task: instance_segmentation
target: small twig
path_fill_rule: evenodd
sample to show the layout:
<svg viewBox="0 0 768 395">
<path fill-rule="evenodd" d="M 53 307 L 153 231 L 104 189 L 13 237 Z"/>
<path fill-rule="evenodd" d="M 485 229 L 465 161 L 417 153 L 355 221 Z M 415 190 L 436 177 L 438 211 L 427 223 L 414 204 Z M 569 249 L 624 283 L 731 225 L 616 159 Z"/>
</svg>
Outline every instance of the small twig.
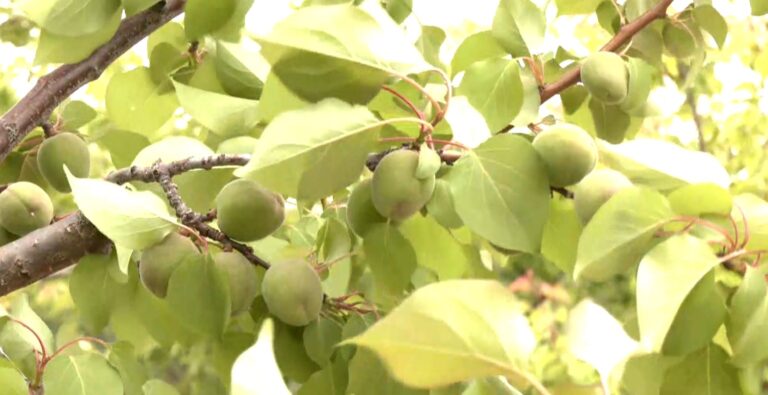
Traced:
<svg viewBox="0 0 768 395">
<path fill-rule="evenodd" d="M 40 124 L 40 125 L 43 130 L 45 137 L 48 138 L 52 137 L 57 134 L 57 133 L 53 124 L 52 125 L 49 121 L 45 121 Z"/>
</svg>

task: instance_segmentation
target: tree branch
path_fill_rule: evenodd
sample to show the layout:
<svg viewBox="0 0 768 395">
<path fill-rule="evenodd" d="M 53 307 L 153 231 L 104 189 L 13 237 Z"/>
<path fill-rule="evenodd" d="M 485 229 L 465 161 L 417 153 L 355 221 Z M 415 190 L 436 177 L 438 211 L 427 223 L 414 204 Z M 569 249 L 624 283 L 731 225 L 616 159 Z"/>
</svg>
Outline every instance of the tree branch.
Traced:
<svg viewBox="0 0 768 395">
<path fill-rule="evenodd" d="M 47 120 L 54 109 L 63 101 L 85 84 L 98 78 L 108 66 L 134 45 L 173 18 L 181 13 L 185 2 L 176 0 L 167 4 L 161 2 L 142 12 L 123 20 L 115 34 L 111 39 L 92 53 L 89 57 L 78 63 L 63 65 L 40 79 L 31 91 L 0 119 L 0 163 L 23 140 L 30 131 Z"/>
<path fill-rule="evenodd" d="M 626 25 L 623 25 L 613 38 L 600 49 L 602 51 L 610 51 L 615 52 L 630 41 L 632 37 L 648 25 L 657 19 L 665 18 L 667 9 L 674 0 L 662 0 L 657 4 L 644 14 Z M 576 67 L 566 72 L 559 80 L 551 84 L 544 86 L 540 93 L 540 97 L 542 103 L 571 86 L 580 81 L 580 67 Z"/>
<path fill-rule="evenodd" d="M 24 287 L 76 263 L 82 256 L 93 253 L 106 253 L 110 251 L 111 243 L 105 236 L 78 211 L 53 224 L 30 233 L 9 244 L 0 247 L 0 297 Z M 198 169 L 208 170 L 215 167 L 244 165 L 250 160 L 250 155 L 215 155 L 211 156 L 187 158 L 183 160 L 162 164 L 165 174 L 171 176 Z M 113 172 L 105 180 L 121 184 L 132 181 L 155 182 L 154 167 L 140 167 L 135 166 Z M 269 265 L 253 254 L 249 247 L 239 248 L 221 233 L 212 228 L 213 232 L 201 233 L 202 235 L 232 246 L 254 263 Z"/>
</svg>

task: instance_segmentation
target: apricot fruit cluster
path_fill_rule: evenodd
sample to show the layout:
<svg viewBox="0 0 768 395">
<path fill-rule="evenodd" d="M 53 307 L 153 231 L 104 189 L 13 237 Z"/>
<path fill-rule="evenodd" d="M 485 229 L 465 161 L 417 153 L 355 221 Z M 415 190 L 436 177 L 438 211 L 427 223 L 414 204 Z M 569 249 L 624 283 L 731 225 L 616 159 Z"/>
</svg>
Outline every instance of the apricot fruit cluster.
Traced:
<svg viewBox="0 0 768 395">
<path fill-rule="evenodd" d="M 373 174 L 371 185 L 371 192 L 372 202 L 377 211 L 383 216 L 397 222 L 405 220 L 420 210 L 430 199 L 433 193 L 435 184 L 435 176 L 431 175 L 425 178 L 417 178 L 416 173 L 419 160 L 419 153 L 411 150 L 397 150 L 387 155 L 380 161 Z"/>
<path fill-rule="evenodd" d="M 558 124 L 537 134 L 533 141 L 532 145 L 546 165 L 550 185 L 556 187 L 566 187 L 577 183 L 593 170 L 596 164 L 598 156 L 598 151 L 593 137 L 576 125 L 568 124 Z"/>
<path fill-rule="evenodd" d="M 593 97 L 608 105 L 619 104 L 628 96 L 629 75 L 626 63 L 620 55 L 610 52 L 604 52 L 600 51 L 588 56 L 581 68 L 581 81 Z"/>
<path fill-rule="evenodd" d="M 286 324 L 294 326 L 304 326 L 317 319 L 322 308 L 323 298 L 323 291 L 321 281 L 315 270 L 306 262 L 302 260 L 290 260 L 273 264 L 266 272 L 262 284 L 262 296 L 270 313 Z"/>
<path fill-rule="evenodd" d="M 231 310 L 232 314 L 240 313 L 249 309 L 258 292 L 258 286 L 256 270 L 253 264 L 249 261 L 241 254 L 233 251 L 234 252 L 222 252 L 215 255 L 214 260 L 216 265 L 225 275 L 227 281 L 231 299 Z"/>
<path fill-rule="evenodd" d="M 81 178 L 89 176 L 90 167 L 90 156 L 87 145 L 83 139 L 73 133 L 59 133 L 52 137 L 46 138 L 40 146 L 37 155 L 37 162 L 40 172 L 47 182 L 56 190 L 62 192 L 70 192 L 71 190 L 64 169 L 64 164 L 74 176 Z"/>
<path fill-rule="evenodd" d="M 53 218 L 54 212 L 53 204 L 47 193 L 37 185 L 26 181 L 10 184 L 0 195 L 0 226 L 9 232 L 18 236 L 22 236 L 37 229 L 45 226 L 49 224 Z"/>
<path fill-rule="evenodd" d="M 284 202 L 282 197 L 264 188 L 255 181 L 244 179 L 239 179 L 226 184 L 216 197 L 216 204 L 218 225 L 220 230 L 233 239 L 245 242 L 259 240 L 275 232 L 282 224 L 285 217 Z"/>
<path fill-rule="evenodd" d="M 633 183 L 623 174 L 617 171 L 609 169 L 600 169 L 592 172 L 583 179 L 574 189 L 574 207 L 577 214 L 583 223 L 587 223 L 602 205 L 618 192 L 623 189 L 633 186 Z"/>
<path fill-rule="evenodd" d="M 158 297 L 162 298 L 166 297 L 169 280 L 174 270 L 184 261 L 191 256 L 200 254 L 196 246 L 190 239 L 173 232 L 168 235 L 159 243 L 153 246 L 143 250 L 139 265 L 139 272 L 141 280 L 148 290 Z"/>
</svg>

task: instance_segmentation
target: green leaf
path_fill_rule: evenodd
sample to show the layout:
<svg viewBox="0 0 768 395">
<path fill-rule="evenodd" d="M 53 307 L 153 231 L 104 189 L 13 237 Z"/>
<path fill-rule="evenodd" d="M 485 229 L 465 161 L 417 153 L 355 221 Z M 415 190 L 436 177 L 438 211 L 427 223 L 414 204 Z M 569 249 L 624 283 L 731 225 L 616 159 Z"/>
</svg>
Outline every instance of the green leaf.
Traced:
<svg viewBox="0 0 768 395">
<path fill-rule="evenodd" d="M 732 362 L 738 366 L 745 367 L 760 362 L 768 358 L 768 303 L 768 288 L 764 276 L 764 270 L 747 267 L 743 282 L 731 299 L 730 310 L 726 320 L 728 339 L 733 351 Z"/>
<path fill-rule="evenodd" d="M 415 174 L 416 177 L 420 179 L 426 179 L 435 176 L 442 164 L 441 159 L 438 153 L 428 147 L 425 142 L 420 148 L 419 153 L 419 158 Z"/>
<path fill-rule="evenodd" d="M 418 265 L 432 270 L 440 280 L 456 279 L 464 275 L 468 269 L 468 263 L 461 244 L 455 239 L 451 233 L 437 223 L 434 218 L 415 215 L 402 224 L 399 229 L 414 248 Z"/>
<path fill-rule="evenodd" d="M 232 168 L 215 168 L 208 170 L 195 170 L 176 176 L 174 180 L 178 186 L 180 194 L 189 207 L 198 212 L 206 212 L 213 208 L 216 195 L 232 178 Z M 171 136 L 163 139 L 141 150 L 132 161 L 131 166 L 150 166 L 158 160 L 169 162 L 183 160 L 190 157 L 215 155 L 213 151 L 201 141 L 190 137 L 180 136 Z M 139 189 L 152 191 L 165 200 L 165 194 L 157 184 L 144 184 L 136 182 Z"/>
<path fill-rule="evenodd" d="M 447 67 L 440 58 L 440 49 L 446 38 L 446 34 L 444 30 L 435 26 L 422 26 L 421 36 L 419 38 L 416 44 L 417 47 L 426 61 L 437 68 L 447 70 Z M 397 3 L 403 0 L 397 0 L 389 3 Z"/>
<path fill-rule="evenodd" d="M 206 35 L 214 32 L 222 28 L 233 15 L 236 8 L 237 0 L 220 0 L 216 1 L 200 0 L 188 0 L 185 6 L 185 13 L 184 22 L 187 39 L 191 41 L 197 40 Z"/>
<path fill-rule="evenodd" d="M 153 5 L 156 4 L 156 0 L 122 0 L 123 5 L 125 9 L 127 16 L 131 16 L 147 9 Z"/>
<path fill-rule="evenodd" d="M 368 154 L 374 145 L 381 123 L 365 107 L 348 104 L 336 99 L 327 99 L 304 109 L 286 112 L 274 119 L 263 132 L 255 151 L 248 165 L 235 171 L 236 176 L 252 179 L 277 192 L 303 200 L 312 200 L 328 196 L 353 183 L 361 174 Z"/>
<path fill-rule="evenodd" d="M 652 74 L 655 70 L 652 65 L 641 59 L 630 57 L 626 64 L 629 76 L 628 91 L 628 96 L 620 103 L 619 108 L 628 114 L 641 116 L 647 103 L 649 94 L 652 86 Z M 603 134 L 609 135 L 612 133 L 607 133 L 603 132 Z"/>
<path fill-rule="evenodd" d="M 76 100 L 68 101 L 62 108 L 60 112 L 60 120 L 61 124 L 60 128 L 64 130 L 75 130 L 87 124 L 94 119 L 97 115 L 96 111 L 84 102 Z"/>
<path fill-rule="evenodd" d="M 473 378 L 495 375 L 504 375 L 521 382 L 520 363 L 526 362 L 535 344 L 534 335 L 513 294 L 498 282 L 490 280 L 452 280 L 430 284 L 417 290 L 390 313 L 359 336 L 341 343 L 346 344 L 352 343 L 374 351 L 384 363 L 395 378 L 406 385 L 422 388 L 434 388 Z"/>
<path fill-rule="evenodd" d="M 474 380 L 468 386 L 460 395 L 522 395 L 522 393 L 513 387 L 501 376 L 493 376 L 490 377 Z M 429 394 L 432 395 L 433 391 Z"/>
<path fill-rule="evenodd" d="M 539 106 L 541 105 L 541 101 L 539 85 L 531 69 L 530 68 L 520 69 L 520 77 L 522 85 L 522 90 L 521 94 L 522 98 L 522 105 L 516 116 L 511 122 L 512 125 L 526 125 L 538 122 L 539 118 Z"/>
<path fill-rule="evenodd" d="M 95 33 L 107 25 L 121 6 L 121 0 L 31 0 L 24 3 L 23 7 L 28 17 L 39 26 L 49 32 L 58 36 L 77 37 Z"/>
<path fill-rule="evenodd" d="M 622 372 L 621 381 L 621 387 L 625 392 L 621 393 L 643 395 L 658 395 L 667 369 L 671 366 L 680 362 L 680 357 L 674 357 L 664 356 L 660 354 L 639 354 L 629 358 L 625 364 Z"/>
<path fill-rule="evenodd" d="M 103 180 L 79 178 L 73 176 L 67 169 L 67 175 L 74 197 L 75 202 L 84 215 L 105 235 L 116 243 L 130 249 L 141 250 L 159 242 L 178 225 L 176 218 L 168 214 L 165 202 L 155 195 L 149 192 L 136 192 L 130 191 L 121 186 Z"/>
<path fill-rule="evenodd" d="M 558 15 L 568 15 L 589 14 L 594 12 L 603 0 L 579 0 L 575 1 L 571 0 L 556 0 L 555 2 L 557 6 Z"/>
<path fill-rule="evenodd" d="M 346 394 L 387 395 L 428 395 L 429 391 L 407 387 L 391 376 L 393 375 L 382 362 L 373 352 L 366 349 L 358 349 L 349 364 L 349 382 Z"/>
<path fill-rule="evenodd" d="M 492 34 L 505 50 L 514 57 L 528 56 L 538 51 L 543 44 L 546 27 L 546 20 L 543 12 L 531 0 L 501 0 L 497 9 L 492 26 Z"/>
<path fill-rule="evenodd" d="M 594 129 L 598 138 L 614 144 L 621 143 L 627 135 L 631 126 L 631 117 L 626 113 L 617 105 L 608 105 L 595 98 L 590 98 L 588 105 L 592 118 Z"/>
<path fill-rule="evenodd" d="M 639 188 L 627 188 L 617 193 L 601 206 L 583 230 L 578 246 L 574 277 L 596 281 L 604 281 L 616 274 L 624 272 L 637 263 L 649 248 L 654 232 L 674 215 L 666 198 L 654 190 Z"/>
<path fill-rule="evenodd" d="M 390 75 L 404 75 L 423 71 L 429 68 L 419 52 L 404 35 L 401 29 L 390 18 L 378 18 L 367 11 L 349 4 L 307 7 L 292 14 L 277 24 L 269 35 L 256 38 L 262 48 L 262 53 L 272 66 L 272 71 L 293 91 L 304 99 L 315 102 L 327 97 L 336 97 L 352 103 L 365 103 L 372 99 Z"/>
<path fill-rule="evenodd" d="M 484 31 L 474 34 L 464 39 L 457 49 L 451 61 L 451 75 L 454 76 L 458 73 L 467 69 L 474 63 L 493 58 L 504 56 L 505 52 L 493 36 L 492 31 Z"/>
<path fill-rule="evenodd" d="M 750 0 L 751 11 L 752 15 L 759 16 L 768 13 L 768 1 L 764 0 Z"/>
<path fill-rule="evenodd" d="M 617 366 L 623 362 L 639 348 L 639 344 L 626 333 L 620 322 L 601 306 L 587 299 L 575 306 L 570 312 L 567 328 L 568 349 L 578 358 L 588 363 L 598 371 L 603 382 L 607 383 L 611 374 Z"/>
<path fill-rule="evenodd" d="M 147 393 L 142 389 L 142 385 L 147 381 L 148 377 L 146 369 L 137 359 L 135 353 L 133 344 L 126 342 L 119 342 L 112 345 L 109 351 L 108 358 L 110 364 L 116 368 L 120 375 L 125 389 L 125 395 L 142 395 Z"/>
<path fill-rule="evenodd" d="M 212 339 L 218 339 L 223 333 L 229 318 L 231 305 L 227 281 L 223 272 L 217 269 L 211 255 L 190 255 L 173 272 L 169 281 L 167 294 L 166 298 L 173 314 L 190 330 Z"/>
<path fill-rule="evenodd" d="M 719 262 L 709 246 L 705 241 L 689 235 L 676 235 L 660 243 L 645 255 L 639 266 L 637 276 L 637 290 L 638 320 L 642 343 L 646 350 L 660 352 L 676 317 L 680 312 L 685 300 L 697 285 Z"/>
<path fill-rule="evenodd" d="M 284 112 L 301 109 L 311 104 L 300 97 L 290 90 L 275 73 L 269 73 L 265 82 L 264 88 L 261 95 L 259 105 L 259 111 L 262 119 L 267 122 L 271 122 L 275 117 Z"/>
<path fill-rule="evenodd" d="M 158 298 L 143 286 L 138 286 L 136 290 L 135 300 L 133 302 L 132 311 L 140 320 L 146 330 L 152 337 L 156 341 L 163 346 L 169 348 L 177 342 L 184 345 L 192 343 L 197 336 L 184 326 L 183 326 L 176 314 L 173 312 L 167 300 Z"/>
<path fill-rule="evenodd" d="M 515 117 L 521 109 L 523 102 L 523 87 L 520 76 L 520 68 L 516 61 L 502 58 L 496 58 L 475 63 L 468 68 L 456 94 L 466 96 L 470 104 L 482 114 L 491 130 L 496 131 L 508 125 Z"/>
<path fill-rule="evenodd" d="M 110 130 L 96 141 L 109 151 L 112 162 L 116 168 L 128 167 L 136 156 L 142 149 L 150 144 L 149 140 L 143 135 L 131 132 L 118 130 Z"/>
<path fill-rule="evenodd" d="M 697 5 L 693 10 L 693 16 L 700 27 L 711 35 L 719 48 L 723 48 L 728 31 L 727 23 L 723 17 L 715 8 L 710 5 L 702 4 L 704 5 Z"/>
<path fill-rule="evenodd" d="M 416 268 L 417 258 L 415 250 L 411 244 L 396 227 L 390 224 L 375 224 L 366 233 L 364 241 L 365 260 L 372 272 L 377 286 L 381 286 L 389 293 L 397 295 L 406 289 L 410 283 L 411 276 Z"/>
<path fill-rule="evenodd" d="M 161 43 L 166 43 L 170 44 L 180 52 L 185 52 L 188 48 L 188 43 L 185 36 L 184 28 L 178 23 L 170 22 L 165 24 L 150 35 L 147 41 L 147 50 L 146 55 L 150 58 L 155 47 Z"/>
<path fill-rule="evenodd" d="M 336 359 L 333 364 L 328 365 L 321 370 L 313 373 L 301 387 L 296 395 L 344 395 L 347 386 L 348 376 L 346 362 L 342 359 Z"/>
<path fill-rule="evenodd" d="M 153 379 L 146 382 L 142 387 L 144 395 L 178 395 L 179 393 L 174 387 L 167 383 L 161 380 L 157 379 Z"/>
<path fill-rule="evenodd" d="M 581 221 L 576 213 L 572 199 L 568 199 L 555 196 L 550 201 L 550 208 L 548 218 L 543 232 L 542 239 L 541 252 L 544 257 L 552 262 L 563 271 L 572 275 L 576 261 L 578 244 L 582 231 L 582 226 Z"/>
<path fill-rule="evenodd" d="M 750 236 L 749 240 L 745 246 L 745 250 L 763 250 L 768 249 L 768 202 L 753 194 L 746 193 L 738 195 L 734 198 L 734 204 L 737 208 L 731 215 L 734 217 L 738 228 L 744 233 L 748 231 Z M 744 214 L 742 217 L 742 210 Z"/>
<path fill-rule="evenodd" d="M 59 35 L 42 29 L 40 33 L 40 37 L 33 64 L 37 65 L 49 63 L 75 63 L 84 59 L 88 56 L 96 49 L 111 39 L 117 30 L 121 20 L 121 11 L 119 10 L 110 16 L 111 17 L 100 29 L 94 32 L 75 37 L 65 36 Z"/>
<path fill-rule="evenodd" d="M 320 369 L 306 353 L 303 341 L 303 327 L 298 327 L 290 326 L 279 321 L 275 321 L 275 330 L 274 351 L 278 366 L 283 376 L 291 380 L 298 382 L 304 382 L 316 371 Z"/>
<path fill-rule="evenodd" d="M 43 377 L 43 384 L 46 390 L 46 394 L 53 395 L 123 395 L 124 389 L 122 382 L 118 373 L 111 367 L 103 356 L 92 353 L 74 355 L 62 355 L 53 359 L 47 364 Z"/>
<path fill-rule="evenodd" d="M 178 106 L 176 96 L 173 91 L 165 89 L 155 83 L 148 68 L 140 67 L 125 73 L 115 74 L 110 81 L 107 88 L 105 100 L 108 115 L 118 128 L 138 133 L 147 136 L 153 136 L 162 125 L 169 120 Z"/>
<path fill-rule="evenodd" d="M 256 73 L 261 65 L 256 53 L 251 53 L 240 47 L 221 41 L 217 41 L 216 46 L 216 54 L 214 61 L 217 76 L 227 93 L 240 98 L 257 100 L 260 96 L 265 84 L 258 77 Z"/>
<path fill-rule="evenodd" d="M 726 215 L 730 214 L 733 207 L 733 200 L 729 192 L 720 186 L 710 183 L 701 183 L 688 185 L 675 190 L 668 196 L 672 209 L 677 213 L 681 215 L 694 216 L 700 216 L 704 214 L 719 214 Z"/>
<path fill-rule="evenodd" d="M 740 388 L 736 369 L 728 363 L 728 356 L 724 350 L 716 345 L 712 344 L 694 353 L 689 354 L 684 360 L 670 368 L 665 375 L 659 395 L 700 394 L 733 394 L 742 393 L 736 389 Z"/>
<path fill-rule="evenodd" d="M 331 356 L 335 350 L 334 348 L 342 339 L 342 327 L 336 322 L 327 318 L 322 317 L 314 321 L 304 328 L 303 335 L 303 341 L 308 356 L 321 367 L 327 366 L 331 361 Z"/>
<path fill-rule="evenodd" d="M 16 320 L 21 321 L 36 333 L 15 322 L 8 320 L 0 320 L 0 348 L 5 355 L 29 377 L 34 376 L 34 367 L 31 366 L 32 370 L 28 371 L 24 365 L 30 359 L 34 360 L 34 351 L 41 352 L 40 339 L 48 352 L 54 350 L 54 337 L 52 332 L 36 312 L 31 308 L 26 294 L 20 294 L 13 300 L 8 314 Z M 6 315 L 4 309 L 0 308 L 0 316 Z"/>
<path fill-rule="evenodd" d="M 457 213 L 469 229 L 500 247 L 532 253 L 538 251 L 549 210 L 549 187 L 544 164 L 527 140 L 518 136 L 505 134 L 492 137 L 457 161 L 446 179 L 450 184 Z"/>
<path fill-rule="evenodd" d="M 727 172 L 716 158 L 710 154 L 696 151 L 687 150 L 674 144 L 654 139 L 641 138 L 628 141 L 618 145 L 610 145 L 602 142 L 598 142 L 601 160 L 610 167 L 622 172 L 636 184 L 645 185 L 661 191 L 667 191 L 678 188 L 687 184 L 707 183 L 713 183 L 727 189 L 730 184 L 730 178 Z"/>
<path fill-rule="evenodd" d="M 247 134 L 259 123 L 259 101 L 220 94 L 196 88 L 175 81 L 173 82 L 180 105 L 197 121 L 217 134 L 224 137 L 229 137 Z"/>
<path fill-rule="evenodd" d="M 278 367 L 273 349 L 274 327 L 272 319 L 267 319 L 262 323 L 257 342 L 238 357 L 232 368 L 231 395 L 286 395 L 290 394 Z"/>
<path fill-rule="evenodd" d="M 4 360 L 0 360 L 0 386 L 3 390 L 4 395 L 28 395 L 29 393 L 28 386 L 25 378 L 21 372 L 16 369 L 10 361 Z"/>
<path fill-rule="evenodd" d="M 116 264 L 114 255 L 100 255 L 87 255 L 80 260 L 69 278 L 69 285 L 70 293 L 74 302 L 87 325 L 90 329 L 98 333 L 108 324 L 110 317 L 115 296 L 115 288 L 120 285 L 114 280 L 109 272 L 109 267 Z"/>
</svg>

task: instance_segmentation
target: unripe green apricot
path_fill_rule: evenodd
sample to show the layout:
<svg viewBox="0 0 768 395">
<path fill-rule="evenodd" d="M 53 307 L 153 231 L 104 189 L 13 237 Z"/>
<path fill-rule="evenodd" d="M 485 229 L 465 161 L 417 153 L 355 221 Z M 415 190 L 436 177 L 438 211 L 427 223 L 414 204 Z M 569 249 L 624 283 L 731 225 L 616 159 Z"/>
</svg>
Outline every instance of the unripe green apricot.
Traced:
<svg viewBox="0 0 768 395">
<path fill-rule="evenodd" d="M 232 251 L 234 252 L 223 252 L 215 255 L 214 258 L 217 267 L 224 272 L 228 281 L 231 299 L 232 313 L 235 314 L 248 310 L 256 296 L 258 291 L 258 287 L 256 269 L 241 253 Z"/>
<path fill-rule="evenodd" d="M 597 161 L 598 153 L 597 147 L 592 137 L 580 127 L 570 124 L 558 124 L 537 134 L 533 141 L 532 145 L 546 164 L 550 185 L 556 187 L 563 187 L 572 185 L 578 182 L 592 171 Z"/>
<path fill-rule="evenodd" d="M 288 325 L 299 326 L 304 326 L 318 318 L 322 307 L 323 293 L 321 281 L 315 270 L 302 260 L 291 260 L 274 264 L 267 270 L 262 283 L 262 296 L 270 313 Z"/>
<path fill-rule="evenodd" d="M 397 150 L 384 157 L 375 169 L 372 179 L 372 202 L 380 214 L 395 221 L 403 221 L 417 212 L 429 201 L 434 190 L 435 180 L 434 175 L 420 180 L 415 175 L 419 159 L 418 152 L 407 150 Z"/>
<path fill-rule="evenodd" d="M 54 210 L 53 204 L 50 198 L 44 190 L 35 184 L 23 181 L 10 184 L 0 195 L 0 226 L 12 233 L 16 235 L 21 236 L 49 224 L 53 218 Z"/>
<path fill-rule="evenodd" d="M 374 225 L 380 223 L 386 223 L 387 219 L 379 213 L 373 204 L 372 197 L 371 179 L 366 179 L 359 183 L 352 191 L 348 200 L 346 214 L 348 224 L 354 233 L 361 237 Z"/>
<path fill-rule="evenodd" d="M 582 222 L 586 224 L 603 204 L 619 191 L 633 185 L 631 181 L 624 175 L 617 171 L 609 169 L 601 169 L 594 171 L 585 177 L 574 189 L 574 207 Z"/>
<path fill-rule="evenodd" d="M 197 247 L 189 238 L 182 236 L 176 232 L 172 232 L 161 241 L 153 246 L 143 250 L 139 265 L 139 271 L 140 277 L 143 283 L 152 293 L 161 298 L 166 296 L 168 284 L 170 278 L 173 272 L 184 260 L 193 255 L 199 254 Z"/>
<path fill-rule="evenodd" d="M 283 199 L 278 195 L 262 187 L 255 181 L 244 179 L 238 179 L 224 186 L 216 198 L 217 215 L 219 229 L 231 238 L 245 242 L 259 240 L 269 235 L 278 229 L 283 222 L 285 216 Z"/>
<path fill-rule="evenodd" d="M 70 192 L 71 190 L 64 169 L 65 164 L 72 174 L 77 177 L 88 177 L 90 169 L 90 155 L 87 144 L 78 135 L 71 133 L 61 133 L 52 137 L 46 138 L 40 146 L 37 155 L 37 161 L 40 172 L 52 187 L 58 191 L 63 192 Z"/>
<path fill-rule="evenodd" d="M 588 56 L 581 69 L 581 78 L 582 82 L 592 96 L 606 104 L 617 104 L 623 101 L 626 97 L 628 93 L 628 73 L 625 61 L 621 56 L 611 52 L 604 52 L 600 51 Z"/>
</svg>

